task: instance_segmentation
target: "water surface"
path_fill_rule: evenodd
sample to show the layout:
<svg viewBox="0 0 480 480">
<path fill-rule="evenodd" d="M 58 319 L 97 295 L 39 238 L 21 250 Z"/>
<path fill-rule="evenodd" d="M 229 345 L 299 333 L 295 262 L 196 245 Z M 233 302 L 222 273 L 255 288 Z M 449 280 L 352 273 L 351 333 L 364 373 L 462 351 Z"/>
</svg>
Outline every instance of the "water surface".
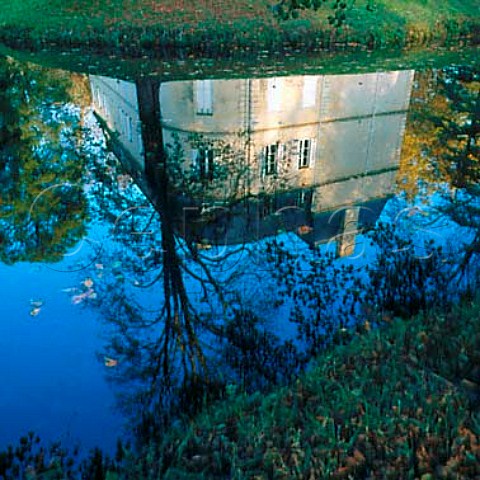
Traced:
<svg viewBox="0 0 480 480">
<path fill-rule="evenodd" d="M 473 273 L 466 277 L 460 266 L 475 270 L 476 253 L 467 257 L 462 247 L 476 238 L 475 173 L 466 159 L 478 159 L 478 68 L 468 62 L 437 69 L 400 69 L 350 74 L 293 74 L 215 79 L 194 75 L 188 80 L 169 81 L 156 75 L 128 81 L 100 75 L 88 76 L 41 68 L 6 58 L 1 60 L 1 171 L 0 232 L 2 295 L 0 322 L 1 414 L 0 447 L 31 430 L 48 440 L 61 439 L 69 445 L 99 446 L 111 452 L 127 418 L 147 429 L 156 413 L 172 408 L 173 388 L 181 392 L 175 401 L 185 412 L 202 402 L 203 389 L 197 377 L 206 374 L 220 385 L 235 383 L 251 391 L 270 383 L 284 381 L 324 346 L 357 325 L 417 312 L 476 283 Z"/>
</svg>

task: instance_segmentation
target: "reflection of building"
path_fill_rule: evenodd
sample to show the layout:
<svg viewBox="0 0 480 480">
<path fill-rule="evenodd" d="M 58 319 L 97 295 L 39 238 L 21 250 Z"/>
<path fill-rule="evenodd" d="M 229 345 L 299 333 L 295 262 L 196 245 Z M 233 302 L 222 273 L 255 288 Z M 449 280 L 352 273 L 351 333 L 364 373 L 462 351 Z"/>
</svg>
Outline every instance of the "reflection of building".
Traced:
<svg viewBox="0 0 480 480">
<path fill-rule="evenodd" d="M 160 95 L 165 140 L 170 143 L 173 133 L 179 137 L 187 158 L 200 165 L 199 174 L 215 169 L 215 164 L 223 161 L 215 153 L 215 142 L 232 145 L 234 151 L 242 151 L 249 171 L 249 191 L 254 194 L 268 191 L 274 187 L 298 188 L 329 184 L 321 193 L 321 198 L 314 198 L 314 209 L 321 210 L 337 205 L 347 203 L 385 194 L 385 186 L 378 175 L 383 171 L 397 168 L 399 161 L 399 155 L 413 75 L 412 71 L 357 75 L 299 76 L 238 80 L 204 80 L 171 82 L 162 85 Z M 200 135 L 205 145 L 203 150 L 190 142 L 193 135 Z M 384 174 L 385 182 L 391 184 L 393 174 Z M 376 175 L 374 181 L 368 179 L 368 175 Z M 341 180 L 342 185 L 332 185 Z"/>
<path fill-rule="evenodd" d="M 134 83 L 124 81 L 100 76 L 90 76 L 90 82 L 95 111 L 99 114 L 106 123 L 111 132 L 115 134 L 120 144 L 127 150 L 131 157 L 137 161 L 139 165 L 143 165 L 143 149 L 136 88 Z"/>
<path fill-rule="evenodd" d="M 357 234 L 373 226 L 377 220 L 387 200 L 387 197 L 374 199 L 320 212 L 313 212 L 308 205 L 297 206 L 298 192 L 293 191 L 264 197 L 257 197 L 245 202 L 228 207 L 216 206 L 210 208 L 200 217 L 197 210 L 186 210 L 185 220 L 180 229 L 183 236 L 199 242 L 220 245 L 227 245 L 242 242 L 247 243 L 288 231 L 296 232 L 309 245 L 318 245 L 335 241 L 338 255 L 343 256 L 352 254 L 355 248 Z M 209 214 L 215 221 L 210 221 Z"/>
<path fill-rule="evenodd" d="M 177 163 L 183 175 L 204 187 L 196 192 L 208 192 L 209 201 L 221 206 L 223 199 L 249 194 L 260 198 L 260 218 L 266 219 L 273 211 L 286 206 L 307 209 L 310 213 L 309 223 L 314 226 L 314 215 L 354 204 L 364 204 L 378 198 L 384 198 L 391 193 L 398 164 L 413 75 L 412 71 L 352 75 L 296 76 L 252 79 L 175 81 L 162 84 L 158 97 L 165 145 L 172 149 L 174 144 L 183 152 Z M 111 129 L 117 133 L 117 140 L 143 169 L 144 163 L 139 129 L 138 104 L 134 84 L 101 77 L 90 77 L 95 107 Z M 345 209 L 344 230 L 362 219 L 356 209 Z"/>
</svg>

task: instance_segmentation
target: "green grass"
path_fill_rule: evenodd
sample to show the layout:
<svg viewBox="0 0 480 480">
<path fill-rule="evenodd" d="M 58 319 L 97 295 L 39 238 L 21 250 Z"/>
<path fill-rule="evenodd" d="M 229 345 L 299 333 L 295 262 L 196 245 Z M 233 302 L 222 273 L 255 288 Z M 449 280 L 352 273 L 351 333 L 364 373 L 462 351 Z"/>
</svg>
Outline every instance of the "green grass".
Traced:
<svg viewBox="0 0 480 480">
<path fill-rule="evenodd" d="M 143 26 L 161 25 L 167 28 L 176 27 L 186 23 L 196 26 L 209 22 L 227 23 L 237 19 L 254 19 L 260 17 L 270 22 L 268 8 L 273 4 L 267 0 L 226 2 L 201 0 L 178 0 L 174 2 L 166 0 L 156 1 L 152 0 L 66 1 L 54 0 L 50 1 L 28 0 L 24 2 L 15 0 L 1 0 L 0 5 L 2 22 L 28 27 L 32 27 L 37 30 L 54 26 L 64 27 L 69 22 L 72 27 L 107 26 L 121 27 L 126 25 Z"/>
<path fill-rule="evenodd" d="M 148 26 L 161 24 L 167 27 L 177 27 L 185 23 L 195 26 L 208 22 L 229 24 L 238 20 L 255 19 L 270 24 L 274 22 L 270 8 L 278 2 L 274 0 L 237 0 L 233 2 L 218 0 L 108 0 L 79 0 L 73 1 L 49 0 L 0 0 L 1 11 L 0 18 L 2 22 L 32 27 L 36 29 L 53 26 L 65 27 L 67 22 L 72 26 L 107 25 L 121 26 L 126 23 L 141 26 Z M 477 0 L 378 0 L 378 11 L 361 16 L 369 23 L 378 22 L 383 17 L 388 20 L 396 17 L 412 24 L 421 23 L 433 25 L 438 18 L 445 17 L 479 16 L 479 6 Z M 322 23 L 331 12 L 327 5 L 317 13 L 303 12 L 301 16 L 309 20 Z M 366 0 L 358 0 L 352 14 L 365 11 Z"/>
<path fill-rule="evenodd" d="M 298 20 L 277 21 L 270 10 L 277 0 L 236 0 L 232 2 L 221 0 L 70 0 L 0 0 L 0 39 L 20 47 L 39 48 L 52 43 L 58 46 L 87 48 L 104 53 L 119 51 L 128 55 L 138 56 L 155 51 L 162 57 L 162 47 L 189 54 L 199 49 L 198 55 L 232 54 L 233 46 L 242 51 L 269 49 L 282 44 L 295 48 L 313 50 L 316 46 L 329 47 L 333 43 L 358 43 L 372 47 L 388 45 L 403 46 L 410 43 L 423 43 L 428 40 L 444 40 L 449 36 L 454 37 L 477 29 L 480 22 L 478 0 L 377 0 L 378 8 L 372 13 L 365 9 L 366 0 L 358 0 L 353 8 L 348 11 L 347 25 L 339 31 L 333 31 L 326 18 L 332 13 L 328 3 L 316 13 L 312 11 L 303 12 Z"/>
</svg>

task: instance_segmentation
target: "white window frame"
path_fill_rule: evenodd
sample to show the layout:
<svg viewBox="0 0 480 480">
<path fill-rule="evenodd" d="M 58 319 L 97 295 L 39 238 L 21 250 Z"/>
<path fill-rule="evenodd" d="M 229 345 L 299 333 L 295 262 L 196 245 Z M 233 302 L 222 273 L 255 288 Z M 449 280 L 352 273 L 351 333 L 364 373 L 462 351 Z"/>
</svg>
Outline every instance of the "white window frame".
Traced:
<svg viewBox="0 0 480 480">
<path fill-rule="evenodd" d="M 316 103 L 317 86 L 318 82 L 318 76 L 304 76 L 303 81 L 303 87 L 302 104 L 303 108 L 310 108 L 315 107 Z"/>
<path fill-rule="evenodd" d="M 106 119 L 110 119 L 110 114 L 109 110 L 107 106 L 107 102 L 105 94 L 101 94 L 101 108 L 103 111 L 106 118 Z"/>
<path fill-rule="evenodd" d="M 281 110 L 282 90 L 282 78 L 273 77 L 272 78 L 268 78 L 267 83 L 267 104 L 269 112 L 277 112 Z"/>
<path fill-rule="evenodd" d="M 96 88 L 95 91 L 94 100 L 94 104 L 95 102 L 100 109 L 101 107 L 101 101 L 100 92 L 98 88 Z"/>
<path fill-rule="evenodd" d="M 276 175 L 278 172 L 278 165 L 280 146 L 278 142 L 272 144 L 266 145 L 263 150 L 263 175 L 268 176 Z"/>
<path fill-rule="evenodd" d="M 296 144 L 297 152 L 297 169 L 305 169 L 309 168 L 313 166 L 314 162 L 315 149 L 316 143 L 314 138 L 305 138 L 297 140 L 297 146 Z"/>
<path fill-rule="evenodd" d="M 309 189 L 301 189 L 296 192 L 296 193 L 294 201 L 296 207 L 301 208 L 303 208 L 307 206 L 307 204 L 311 203 L 312 199 L 312 191 Z"/>
<path fill-rule="evenodd" d="M 196 111 L 197 115 L 213 115 L 213 82 L 210 78 L 205 80 L 195 80 L 196 106 Z"/>
<path fill-rule="evenodd" d="M 204 180 L 212 181 L 215 169 L 215 165 L 216 159 L 215 150 L 210 147 L 199 147 L 201 148 L 192 149 L 192 161 L 194 170 L 196 171 L 199 179 Z"/>
</svg>

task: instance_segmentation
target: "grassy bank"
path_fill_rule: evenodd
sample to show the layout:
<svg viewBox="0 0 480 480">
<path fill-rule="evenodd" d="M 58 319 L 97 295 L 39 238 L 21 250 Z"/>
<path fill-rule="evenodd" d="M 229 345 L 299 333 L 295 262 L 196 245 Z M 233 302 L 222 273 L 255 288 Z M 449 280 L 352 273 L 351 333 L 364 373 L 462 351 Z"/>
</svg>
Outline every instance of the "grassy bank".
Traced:
<svg viewBox="0 0 480 480">
<path fill-rule="evenodd" d="M 329 26 L 328 18 L 332 13 L 328 2 L 317 12 L 304 12 L 296 20 L 280 21 L 271 12 L 276 0 L 237 0 L 233 2 L 218 0 L 157 0 L 64 1 L 56 0 L 0 0 L 0 41 L 14 47 L 37 50 L 47 47 L 70 49 L 79 48 L 99 53 L 119 54 L 137 57 L 145 55 L 161 57 L 215 56 L 232 57 L 267 50 L 280 53 L 351 47 L 351 48 L 408 47 L 415 45 L 456 43 L 461 42 L 478 42 L 480 34 L 480 19 L 477 0 L 378 0 L 377 9 L 372 13 L 365 9 L 366 0 L 358 0 L 353 8 L 348 10 L 347 24 L 338 31 Z"/>
<path fill-rule="evenodd" d="M 352 52 L 326 52 L 321 55 L 315 54 L 307 54 L 287 55 L 283 57 L 270 57 L 265 55 L 260 59 L 256 56 L 233 59 L 223 58 L 214 60 L 206 58 L 202 59 L 188 58 L 183 61 L 137 58 L 126 59 L 118 56 L 106 56 L 72 52 L 59 55 L 52 51 L 29 52 L 12 49 L 0 44 L 0 55 L 9 56 L 26 63 L 32 62 L 49 68 L 66 70 L 84 74 L 104 75 L 132 82 L 141 75 L 156 76 L 160 81 L 187 80 L 205 78 L 229 79 L 236 78 L 290 75 L 329 75 L 369 73 L 381 70 L 387 71 L 411 69 L 420 70 L 427 68 L 443 68 L 452 64 L 477 65 L 479 58 L 479 46 L 459 49 L 435 48 L 430 49 L 424 48 L 407 51 L 397 50 L 393 52 L 388 50 Z"/>
<path fill-rule="evenodd" d="M 422 316 L 408 321 L 395 321 L 376 331 L 369 330 L 368 323 L 350 344 L 335 348 L 321 356 L 314 367 L 293 386 L 275 391 L 269 395 L 236 396 L 212 406 L 186 427 L 172 431 L 153 445 L 137 467 L 139 472 L 152 472 L 151 478 L 171 478 L 298 479 L 342 478 L 423 479 L 472 479 L 480 476 L 480 307 L 479 303 L 444 314 Z"/>
</svg>

